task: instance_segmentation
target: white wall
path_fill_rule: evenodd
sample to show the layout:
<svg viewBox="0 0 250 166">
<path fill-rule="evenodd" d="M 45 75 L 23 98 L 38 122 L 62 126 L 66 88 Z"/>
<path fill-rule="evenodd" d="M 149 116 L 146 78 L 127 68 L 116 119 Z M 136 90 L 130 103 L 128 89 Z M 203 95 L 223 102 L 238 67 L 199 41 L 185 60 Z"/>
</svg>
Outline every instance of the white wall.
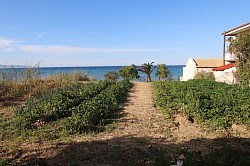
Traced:
<svg viewBox="0 0 250 166">
<path fill-rule="evenodd" d="M 197 68 L 197 72 L 212 72 L 212 69 L 214 68 Z"/>
<path fill-rule="evenodd" d="M 229 84 L 233 84 L 236 83 L 236 77 L 235 79 L 234 73 L 236 70 L 236 68 L 234 67 L 227 69 L 223 71 L 215 71 L 213 72 L 215 77 L 215 80 L 219 82 L 224 82 Z"/>
<path fill-rule="evenodd" d="M 193 79 L 194 77 L 197 73 L 196 64 L 194 60 L 192 59 L 194 58 L 189 58 L 188 63 L 187 61 L 186 67 L 183 67 L 183 75 L 182 80 L 185 81 L 190 80 L 188 79 Z"/>
</svg>

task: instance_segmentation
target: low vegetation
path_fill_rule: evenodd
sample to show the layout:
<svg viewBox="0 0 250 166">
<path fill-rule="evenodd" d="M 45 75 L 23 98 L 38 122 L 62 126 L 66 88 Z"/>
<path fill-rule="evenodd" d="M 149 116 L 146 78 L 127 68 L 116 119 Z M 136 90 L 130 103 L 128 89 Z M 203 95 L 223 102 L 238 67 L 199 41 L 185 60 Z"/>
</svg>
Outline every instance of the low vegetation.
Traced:
<svg viewBox="0 0 250 166">
<path fill-rule="evenodd" d="M 195 75 L 194 79 L 198 80 L 199 79 L 203 79 L 211 81 L 215 81 L 215 77 L 213 72 L 199 72 Z"/>
<path fill-rule="evenodd" d="M 114 117 L 114 116 L 121 107 L 121 103 L 123 103 L 126 98 L 126 94 L 131 87 L 131 84 L 127 81 L 123 81 L 112 84 L 102 91 L 97 95 L 96 95 L 90 100 L 83 102 L 79 105 L 73 110 L 73 115 L 69 118 L 67 120 L 64 127 L 64 131 L 65 131 L 71 134 L 77 133 L 81 133 L 95 130 L 101 125 L 105 124 L 110 118 Z"/>
<path fill-rule="evenodd" d="M 64 73 L 58 74 L 51 76 L 43 77 L 40 72 L 39 67 L 40 66 L 34 66 L 32 67 L 27 67 L 23 69 L 9 68 L 5 68 L 0 70 L 0 102 L 2 101 L 15 100 L 25 98 L 29 98 L 33 96 L 38 96 L 52 89 L 69 85 L 73 83 L 76 83 L 80 81 L 87 81 L 96 80 L 85 73 L 76 71 L 71 73 Z"/>
<path fill-rule="evenodd" d="M 100 81 L 96 83 L 78 84 L 73 84 L 66 87 L 53 90 L 41 96 L 30 99 L 22 105 L 15 108 L 13 118 L 0 124 L 1 126 L 1 131 L 0 138 L 3 139 L 11 135 L 15 131 L 15 135 L 22 134 L 30 135 L 30 133 L 36 131 L 38 135 L 43 134 L 43 129 L 50 126 L 52 130 L 62 128 L 63 132 L 57 133 L 59 131 L 51 131 L 51 135 L 55 134 L 54 136 L 48 135 L 48 139 L 58 138 L 61 135 L 87 132 L 99 130 L 103 126 L 105 125 L 109 118 L 112 118 L 118 111 L 126 97 L 126 94 L 131 87 L 131 83 L 127 81 L 116 82 L 112 81 Z M 51 127 L 55 124 L 56 128 Z"/>
<path fill-rule="evenodd" d="M 237 85 L 230 85 L 223 83 L 205 80 L 192 80 L 185 82 L 180 82 L 162 81 L 154 83 L 154 91 L 156 103 L 159 108 L 165 113 L 171 116 L 178 113 L 184 113 L 188 115 L 197 122 L 200 123 L 205 124 L 216 129 L 225 128 L 230 128 L 234 123 L 239 124 L 243 124 L 250 127 L 250 97 L 249 99 L 250 92 L 250 88 L 243 89 Z"/>
<path fill-rule="evenodd" d="M 132 84 L 127 81 L 116 82 L 112 80 L 99 81 L 89 82 L 93 79 L 82 72 L 77 72 L 66 74 L 58 74 L 53 76 L 41 77 L 38 66 L 32 68 L 18 69 L 2 69 L 0 85 L 0 116 L 0 141 L 5 145 L 1 147 L 1 152 L 12 152 L 8 155 L 15 155 L 19 153 L 18 148 L 20 142 L 31 142 L 35 141 L 56 140 L 67 138 L 68 134 L 93 132 L 101 130 L 109 123 L 113 121 L 122 104 L 126 100 L 126 95 Z M 0 165 L 7 165 L 12 161 L 7 159 L 2 158 L 5 153 L 1 153 L 0 158 Z"/>
<path fill-rule="evenodd" d="M 41 96 L 33 98 L 29 100 L 22 106 L 17 107 L 14 111 L 17 119 L 17 127 L 20 127 L 24 129 L 31 128 L 35 123 L 39 121 L 44 123 L 57 120 L 61 118 L 68 117 L 72 115 L 72 111 L 80 104 L 87 101 L 92 99 L 96 95 L 109 86 L 112 83 L 107 81 L 105 82 L 94 83 L 82 84 L 73 84 L 66 87 L 61 88 L 53 90 Z"/>
<path fill-rule="evenodd" d="M 104 79 L 106 80 L 110 80 L 117 81 L 119 78 L 120 77 L 118 72 L 114 71 L 110 71 L 112 72 L 108 72 L 104 74 Z"/>
</svg>

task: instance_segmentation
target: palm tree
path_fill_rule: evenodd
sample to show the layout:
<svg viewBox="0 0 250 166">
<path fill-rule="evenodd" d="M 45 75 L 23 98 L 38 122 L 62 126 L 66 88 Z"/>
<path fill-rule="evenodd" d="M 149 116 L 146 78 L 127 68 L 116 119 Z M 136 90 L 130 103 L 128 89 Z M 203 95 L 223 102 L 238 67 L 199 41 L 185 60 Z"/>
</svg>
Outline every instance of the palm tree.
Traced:
<svg viewBox="0 0 250 166">
<path fill-rule="evenodd" d="M 142 65 L 139 70 L 140 71 L 146 74 L 147 76 L 147 82 L 151 82 L 151 76 L 150 76 L 153 70 L 153 63 L 155 62 L 148 63 L 150 62 L 146 63 L 142 64 Z"/>
</svg>

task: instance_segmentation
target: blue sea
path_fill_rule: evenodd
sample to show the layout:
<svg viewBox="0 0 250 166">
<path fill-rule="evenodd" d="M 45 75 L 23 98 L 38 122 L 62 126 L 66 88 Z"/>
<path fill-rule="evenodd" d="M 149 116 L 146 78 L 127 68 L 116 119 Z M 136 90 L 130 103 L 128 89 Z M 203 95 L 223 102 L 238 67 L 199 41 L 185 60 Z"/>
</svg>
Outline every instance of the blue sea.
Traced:
<svg viewBox="0 0 250 166">
<path fill-rule="evenodd" d="M 123 67 L 121 66 L 99 66 L 97 67 L 41 67 L 39 68 L 41 76 L 45 76 L 57 74 L 62 73 L 67 73 L 79 71 L 80 72 L 84 72 L 91 76 L 96 78 L 98 80 L 103 80 L 104 78 L 104 74 L 111 71 L 116 71 L 117 73 L 119 69 Z M 173 76 L 174 80 L 178 80 L 179 76 L 181 76 L 183 71 L 183 66 L 185 65 L 171 65 L 167 66 L 167 67 L 169 71 L 170 71 Z M 141 78 L 136 81 L 145 81 L 147 76 L 144 74 L 140 72 L 139 73 L 140 77 Z M 155 66 L 154 69 L 151 75 L 152 79 L 153 80 L 157 80 L 157 78 L 155 74 L 157 69 Z M 22 70 L 22 68 L 15 68 L 15 70 Z M 1 73 L 1 68 L 0 71 Z"/>
</svg>

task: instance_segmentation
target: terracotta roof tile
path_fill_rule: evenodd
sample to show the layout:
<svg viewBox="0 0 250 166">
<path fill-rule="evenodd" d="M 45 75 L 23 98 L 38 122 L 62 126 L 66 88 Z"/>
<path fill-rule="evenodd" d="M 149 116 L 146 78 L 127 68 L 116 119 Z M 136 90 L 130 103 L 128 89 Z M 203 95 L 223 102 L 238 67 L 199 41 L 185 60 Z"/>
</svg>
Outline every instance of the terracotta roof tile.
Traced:
<svg viewBox="0 0 250 166">
<path fill-rule="evenodd" d="M 218 68 L 211 69 L 214 71 L 223 71 L 227 69 L 231 68 L 235 66 L 235 63 L 231 63 L 233 64 L 229 64 L 217 67 Z"/>
<path fill-rule="evenodd" d="M 208 59 L 194 59 L 195 63 L 196 61 L 197 67 L 198 68 L 213 68 L 218 67 L 223 65 L 223 59 L 221 58 L 210 58 Z"/>
</svg>

